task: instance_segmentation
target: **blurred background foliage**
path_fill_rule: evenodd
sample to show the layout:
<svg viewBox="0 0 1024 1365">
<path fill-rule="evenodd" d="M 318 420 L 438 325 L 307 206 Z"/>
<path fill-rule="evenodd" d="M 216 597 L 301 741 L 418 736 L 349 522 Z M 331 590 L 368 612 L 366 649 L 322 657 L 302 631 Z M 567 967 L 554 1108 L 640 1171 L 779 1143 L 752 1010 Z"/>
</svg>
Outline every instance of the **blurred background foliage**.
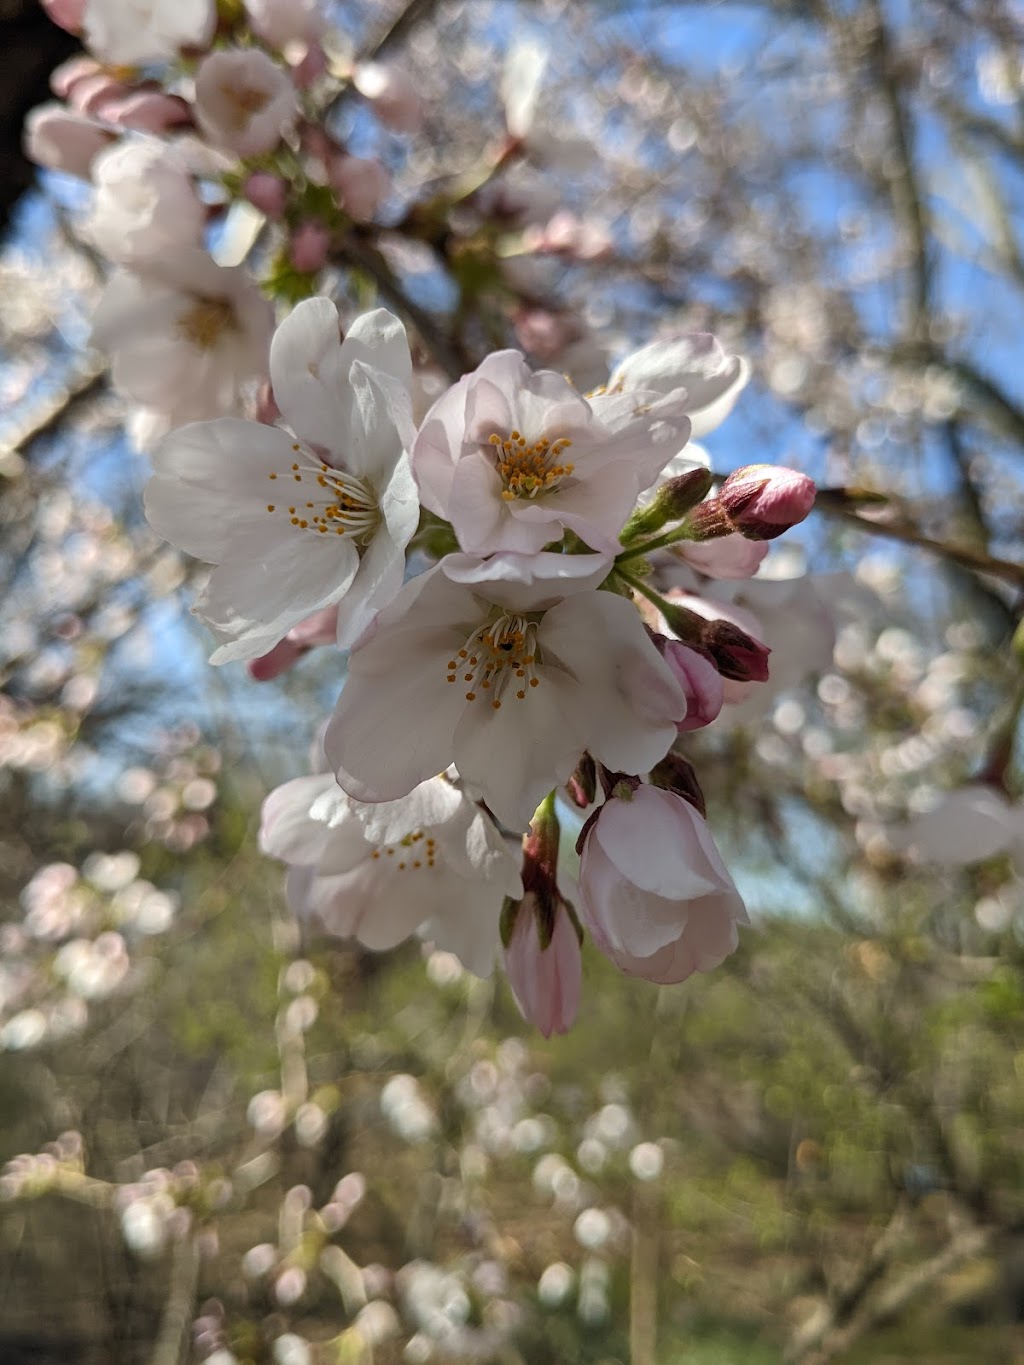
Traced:
<svg viewBox="0 0 1024 1365">
<path fill-rule="evenodd" d="M 710 816 L 755 920 L 737 955 L 712 976 L 658 991 L 586 955 L 584 1003 L 572 1034 L 546 1043 L 524 1030 L 504 984 L 468 977 L 450 956 L 414 947 L 380 958 L 322 938 L 286 917 L 278 872 L 254 846 L 260 801 L 274 783 L 297 774 L 339 682 L 333 661 L 314 657 L 271 685 L 205 666 L 206 643 L 187 621 L 194 569 L 150 533 L 139 512 L 146 465 L 121 432 L 125 414 L 84 343 L 102 271 L 74 236 L 82 189 L 51 175 L 12 206 L 0 255 L 0 907 L 0 1359 L 6 1364 L 493 1362 L 497 1365 L 1024 1361 L 1024 904 L 1012 852 L 937 871 L 915 861 L 892 833 L 939 792 L 975 777 L 1018 797 L 1022 662 L 1009 645 L 1022 607 L 1024 400 L 1020 361 L 1024 15 L 1012 0 L 766 0 L 762 3 L 443 3 L 336 7 L 356 51 L 381 43 L 414 74 L 430 111 L 425 135 L 379 143 L 397 185 L 386 227 L 352 230 L 322 287 L 351 312 L 376 298 L 405 313 L 420 344 L 424 392 L 492 346 L 518 343 L 544 364 L 555 318 L 561 367 L 596 383 L 613 357 L 663 326 L 708 327 L 753 359 L 756 378 L 711 451 L 718 472 L 763 458 L 807 469 L 827 491 L 801 537 L 813 595 L 743 583 L 739 598 L 795 643 L 816 629 L 836 638 L 832 662 L 807 675 L 776 645 L 784 688 L 748 702 L 692 742 Z M 29 2 L 0 5 L 0 165 L 15 164 L 18 121 L 46 91 L 13 52 L 23 36 L 46 72 L 69 48 Z M 526 40 L 552 55 L 529 150 L 504 165 L 500 76 L 510 45 Z M 523 231 L 563 206 L 602 226 L 613 244 L 601 260 L 530 256 Z M 369 135 L 343 105 L 336 115 L 350 142 Z"/>
</svg>

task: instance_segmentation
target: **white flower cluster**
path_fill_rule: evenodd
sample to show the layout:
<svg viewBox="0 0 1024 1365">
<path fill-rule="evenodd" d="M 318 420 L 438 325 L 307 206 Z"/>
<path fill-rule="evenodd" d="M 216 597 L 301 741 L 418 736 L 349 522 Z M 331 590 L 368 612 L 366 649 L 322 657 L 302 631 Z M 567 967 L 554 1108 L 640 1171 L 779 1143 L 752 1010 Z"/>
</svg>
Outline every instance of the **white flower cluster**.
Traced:
<svg viewBox="0 0 1024 1365">
<path fill-rule="evenodd" d="M 674 339 L 639 351 L 600 392 L 583 396 L 561 374 L 532 371 L 516 351 L 497 352 L 439 397 L 417 430 L 411 417 L 411 361 L 403 326 L 383 309 L 356 318 L 343 339 L 335 305 L 317 298 L 297 305 L 272 339 L 270 373 L 280 422 L 273 426 L 227 418 L 184 426 L 158 444 L 145 500 L 149 521 L 168 541 L 215 566 L 194 610 L 219 641 L 212 661 L 248 660 L 255 676 L 272 677 L 317 641 L 350 649 L 345 685 L 323 741 L 329 772 L 288 782 L 266 801 L 261 844 L 288 865 L 291 904 L 333 932 L 381 950 L 417 933 L 483 975 L 494 964 L 501 920 L 507 968 L 522 1009 L 548 1033 L 570 1024 L 579 996 L 579 919 L 558 889 L 556 790 L 566 785 L 579 807 L 606 796 L 581 836 L 579 906 L 597 946 L 628 972 L 667 982 L 716 965 L 734 948 L 745 911 L 702 818 L 699 788 L 673 746 L 680 732 L 711 721 L 722 705 L 722 676 L 764 678 L 766 649 L 739 629 L 686 613 L 654 633 L 631 600 L 638 559 L 688 531 L 687 502 L 707 519 L 741 505 L 725 497 L 701 502 L 709 481 L 703 466 L 681 458 L 694 416 L 724 418 L 746 380 L 746 367 L 707 337 Z M 780 471 L 756 483 L 759 525 Z M 527 831 L 522 861 L 509 850 L 508 833 Z"/>
<path fill-rule="evenodd" d="M 55 103 L 35 111 L 28 124 L 28 151 L 42 164 L 92 179 L 95 191 L 82 235 L 117 267 L 96 309 L 92 339 L 111 355 L 113 385 L 138 406 L 134 435 L 154 452 L 145 510 L 154 529 L 213 569 L 194 609 L 218 641 L 212 662 L 247 661 L 254 678 L 273 678 L 318 643 L 349 651 L 345 686 L 324 738 L 325 773 L 289 782 L 266 801 L 262 846 L 288 864 L 291 903 L 335 933 L 383 950 L 415 933 L 484 974 L 501 946 L 518 1005 L 546 1033 L 567 1029 L 579 1004 L 581 920 L 599 948 L 625 971 L 665 983 L 717 965 L 734 947 L 746 912 L 706 827 L 700 785 L 676 742 L 766 681 L 768 650 L 755 620 L 704 595 L 707 579 L 742 580 L 757 571 L 763 546 L 809 512 L 815 488 L 802 474 L 758 464 L 734 473 L 711 498 L 706 456 L 688 443 L 724 421 L 748 378 L 748 366 L 705 333 L 655 340 L 624 360 L 598 390 L 585 395 L 555 370 L 534 370 L 517 351 L 499 350 L 439 395 L 416 428 L 412 361 L 403 323 L 382 308 L 354 319 L 343 338 L 335 304 L 319 296 L 297 304 L 272 336 L 272 309 L 242 261 L 262 235 L 266 291 L 286 303 L 314 290 L 319 273 L 378 207 L 389 186 L 384 164 L 351 156 L 329 115 L 343 89 L 366 101 L 380 125 L 409 134 L 422 122 L 421 99 L 393 66 L 338 62 L 316 0 L 250 0 L 225 8 L 206 0 L 44 0 L 55 21 L 82 35 L 88 51 L 54 73 Z M 504 93 L 508 156 L 564 164 L 580 151 L 537 121 L 542 58 L 519 48 L 511 56 Z M 597 261 L 611 242 L 563 210 L 521 241 L 524 254 Z M 557 792 L 589 814 L 579 840 L 579 915 L 559 889 Z M 519 307 L 512 326 L 540 352 L 566 357 L 557 317 L 537 304 Z M 487 212 L 483 182 L 472 213 Z M 221 228 L 217 259 L 206 249 Z"/>
</svg>

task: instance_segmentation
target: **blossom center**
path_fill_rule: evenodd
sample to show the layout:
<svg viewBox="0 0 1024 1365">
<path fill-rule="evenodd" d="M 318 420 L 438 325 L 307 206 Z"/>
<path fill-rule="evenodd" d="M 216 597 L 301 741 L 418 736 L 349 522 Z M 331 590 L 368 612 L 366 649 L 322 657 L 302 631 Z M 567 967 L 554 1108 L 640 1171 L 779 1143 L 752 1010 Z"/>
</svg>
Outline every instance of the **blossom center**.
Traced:
<svg viewBox="0 0 1024 1365">
<path fill-rule="evenodd" d="M 388 863 L 398 871 L 428 869 L 434 867 L 436 862 L 436 840 L 420 829 L 405 836 L 395 844 L 383 845 L 372 852 L 372 859 Z"/>
<path fill-rule="evenodd" d="M 537 653 L 536 641 L 537 625 L 525 617 L 503 612 L 495 619 L 479 627 L 447 665 L 447 682 L 454 683 L 460 680 L 470 686 L 465 694 L 466 701 L 489 700 L 492 709 L 500 710 L 504 693 L 511 692 L 517 700 L 525 700 L 529 690 L 538 686 L 540 681 L 536 673 Z"/>
<path fill-rule="evenodd" d="M 267 91 L 252 86 L 233 86 L 225 84 L 221 90 L 228 112 L 228 120 L 234 132 L 241 132 L 253 116 L 263 111 L 271 100 Z"/>
<path fill-rule="evenodd" d="M 297 442 L 292 447 L 295 458 L 287 471 L 268 473 L 268 479 L 277 484 L 283 494 L 296 496 L 293 504 L 267 503 L 267 512 L 287 514 L 291 526 L 323 535 L 347 536 L 360 547 L 365 547 L 381 524 L 381 514 L 375 493 L 365 480 L 330 466 L 307 451 Z"/>
<path fill-rule="evenodd" d="M 235 327 L 235 315 L 230 303 L 224 299 L 196 298 L 192 305 L 178 320 L 178 331 L 198 349 L 209 351 L 214 347 L 224 332 Z"/>
<path fill-rule="evenodd" d="M 561 480 L 571 475 L 575 466 L 571 463 L 560 463 L 560 456 L 573 443 L 568 437 L 549 438 L 544 436 L 530 445 L 519 431 L 513 429 L 507 437 L 495 432 L 489 436 L 488 443 L 494 448 L 497 470 L 502 481 L 502 496 L 507 502 L 523 498 L 531 499 L 558 486 Z"/>
</svg>

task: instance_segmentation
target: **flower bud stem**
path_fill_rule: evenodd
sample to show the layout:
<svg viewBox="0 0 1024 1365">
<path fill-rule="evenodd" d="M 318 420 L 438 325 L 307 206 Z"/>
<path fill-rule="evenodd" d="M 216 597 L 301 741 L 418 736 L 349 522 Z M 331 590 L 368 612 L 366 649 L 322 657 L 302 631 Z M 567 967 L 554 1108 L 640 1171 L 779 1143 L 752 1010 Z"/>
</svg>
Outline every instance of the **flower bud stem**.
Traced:
<svg viewBox="0 0 1024 1365">
<path fill-rule="evenodd" d="M 700 648 L 703 642 L 702 619 L 696 614 L 668 601 L 637 576 L 621 568 L 617 560 L 614 573 L 634 591 L 639 593 L 654 605 L 666 620 L 676 637 L 685 644 Z"/>
<path fill-rule="evenodd" d="M 652 539 L 636 545 L 632 545 L 621 551 L 616 557 L 616 565 L 629 560 L 634 559 L 656 550 L 684 541 L 693 541 L 700 538 L 693 534 L 692 529 L 688 523 L 684 523 Z"/>
</svg>

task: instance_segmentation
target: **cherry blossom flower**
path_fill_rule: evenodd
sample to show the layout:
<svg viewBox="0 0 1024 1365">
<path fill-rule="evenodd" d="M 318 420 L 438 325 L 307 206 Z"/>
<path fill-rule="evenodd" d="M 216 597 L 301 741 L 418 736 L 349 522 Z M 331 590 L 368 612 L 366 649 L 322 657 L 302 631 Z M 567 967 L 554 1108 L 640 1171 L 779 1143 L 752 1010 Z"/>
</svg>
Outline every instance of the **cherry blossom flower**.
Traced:
<svg viewBox="0 0 1024 1365">
<path fill-rule="evenodd" d="M 755 575 L 769 548 L 767 541 L 751 541 L 737 532 L 705 542 L 683 541 L 672 547 L 672 553 L 694 569 L 710 578 L 726 580 L 748 579 Z"/>
<path fill-rule="evenodd" d="M 606 556 L 541 554 L 531 557 L 503 554 L 485 561 L 455 554 L 408 583 L 378 618 L 375 631 L 351 652 L 348 678 L 326 735 L 325 749 L 343 787 L 359 800 L 391 800 L 454 762 L 462 778 L 508 828 L 524 830 L 543 795 L 568 778 L 585 749 L 614 770 L 647 771 L 667 752 L 687 705 L 683 691 L 649 639 L 632 604 L 613 593 L 592 591 L 608 570 Z"/>
<path fill-rule="evenodd" d="M 310 44 L 320 38 L 324 31 L 325 23 L 320 0 L 244 0 L 245 9 L 254 32 L 270 46 L 280 51 L 292 43 Z"/>
<path fill-rule="evenodd" d="M 413 449 L 413 468 L 425 506 L 451 522 L 462 549 L 479 555 L 501 550 L 531 554 L 571 530 L 595 551 L 611 550 L 636 500 L 688 437 L 689 424 L 683 412 L 685 394 L 602 393 L 585 400 L 564 377 L 551 371 L 531 371 L 518 351 L 495 352 L 439 399 L 427 415 Z"/>
<path fill-rule="evenodd" d="M 724 422 L 750 377 L 749 364 L 743 357 L 727 354 L 714 336 L 708 333 L 691 333 L 655 340 L 629 355 L 613 369 L 608 382 L 609 389 L 644 390 L 665 394 L 683 387 L 687 393 L 685 408 L 691 422 L 691 439 L 700 440 Z"/>
<path fill-rule="evenodd" d="M 96 308 L 93 325 L 93 343 L 111 353 L 113 386 L 152 412 L 154 433 L 194 419 L 211 418 L 238 410 L 243 383 L 264 373 L 272 323 L 270 308 L 245 270 L 217 266 L 204 251 L 183 249 L 148 263 L 146 274 L 124 271 L 112 276 Z"/>
<path fill-rule="evenodd" d="M 212 37 L 216 21 L 215 0 L 86 0 L 83 18 L 84 39 L 89 50 L 105 63 L 118 66 L 136 66 L 173 59 L 182 48 L 205 48 Z"/>
<path fill-rule="evenodd" d="M 891 831 L 890 839 L 894 847 L 911 852 L 922 861 L 945 867 L 966 866 L 1010 850 L 1016 854 L 1016 860 L 1024 865 L 1024 805 L 1013 806 L 1000 790 L 990 785 L 973 783 L 944 794 L 932 809 L 916 814 L 903 829 Z"/>
<path fill-rule="evenodd" d="M 612 796 L 588 823 L 581 838 L 580 911 L 597 947 L 624 972 L 663 984 L 680 982 L 696 971 L 708 971 L 719 965 L 738 945 L 737 925 L 749 923 L 745 908 L 704 821 L 691 804 L 675 793 L 640 784 L 634 791 Z"/>
<path fill-rule="evenodd" d="M 206 215 L 185 162 L 173 149 L 159 142 L 138 140 L 119 143 L 96 158 L 92 170 L 96 193 L 93 210 L 84 231 L 101 252 L 113 261 L 138 265 L 180 248 L 201 246 Z"/>
<path fill-rule="evenodd" d="M 390 190 L 390 179 L 384 166 L 376 159 L 356 157 L 345 154 L 330 156 L 327 165 L 328 181 L 339 197 L 343 210 L 357 221 L 369 221 Z"/>
<path fill-rule="evenodd" d="M 331 934 L 354 939 L 374 950 L 389 949 L 415 933 L 459 957 L 466 967 L 480 976 L 490 974 L 499 945 L 499 918 L 505 898 L 523 894 L 517 862 L 491 820 L 467 796 L 444 777 L 432 777 L 398 801 L 367 805 L 350 799 L 329 774 L 298 778 L 273 791 L 264 804 L 260 841 L 264 852 L 291 864 L 287 884 L 290 904 L 299 915 L 316 917 Z"/>
<path fill-rule="evenodd" d="M 356 319 L 342 343 L 336 307 L 321 297 L 302 302 L 276 331 L 269 366 L 276 402 L 295 435 L 280 428 L 231 419 L 193 424 L 171 434 L 153 454 L 154 476 L 146 491 L 146 514 L 157 531 L 185 551 L 216 566 L 194 609 L 221 643 L 211 658 L 216 663 L 261 656 L 308 617 L 337 604 L 339 642 L 348 645 L 402 586 L 405 548 L 417 526 L 419 508 L 405 450 L 413 437 L 408 391 L 411 364 L 404 328 L 394 316 L 380 309 Z"/>
<path fill-rule="evenodd" d="M 516 1002 L 524 1018 L 536 1026 L 545 1037 L 566 1032 L 571 1028 L 578 1010 L 582 985 L 582 956 L 577 932 L 564 905 L 556 910 L 549 940 L 545 945 L 541 940 L 534 895 L 527 893 L 520 904 L 504 955 L 505 971 Z"/>
<path fill-rule="evenodd" d="M 296 93 L 287 73 L 265 53 L 257 49 L 231 49 L 212 53 L 199 64 L 195 86 L 195 116 L 200 127 L 211 142 L 243 158 L 274 150 L 283 135 L 294 125 L 298 110 Z"/>
</svg>

